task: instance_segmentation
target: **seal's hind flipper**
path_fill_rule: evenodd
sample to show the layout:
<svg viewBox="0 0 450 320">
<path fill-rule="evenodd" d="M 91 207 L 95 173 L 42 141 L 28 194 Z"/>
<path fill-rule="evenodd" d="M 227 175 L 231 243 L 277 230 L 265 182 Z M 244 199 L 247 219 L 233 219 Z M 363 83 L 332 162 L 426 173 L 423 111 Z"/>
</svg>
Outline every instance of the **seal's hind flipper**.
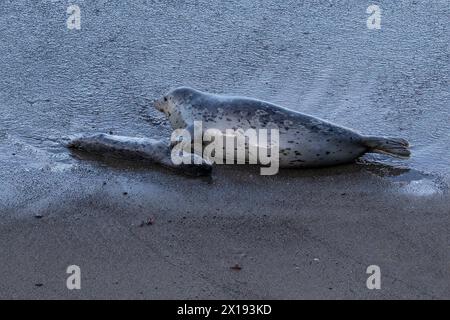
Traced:
<svg viewBox="0 0 450 320">
<path fill-rule="evenodd" d="M 379 137 L 363 137 L 362 141 L 367 148 L 369 148 L 368 152 L 387 154 L 395 157 L 404 158 L 408 158 L 411 153 L 409 149 L 409 144 L 406 140 L 401 138 Z"/>
</svg>

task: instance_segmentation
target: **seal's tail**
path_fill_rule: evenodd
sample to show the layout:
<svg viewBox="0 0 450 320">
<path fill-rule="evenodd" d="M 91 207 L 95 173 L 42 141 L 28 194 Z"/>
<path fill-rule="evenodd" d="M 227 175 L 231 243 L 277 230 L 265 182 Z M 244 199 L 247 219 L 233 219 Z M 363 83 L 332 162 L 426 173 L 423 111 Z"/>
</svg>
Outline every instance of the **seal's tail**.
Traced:
<svg viewBox="0 0 450 320">
<path fill-rule="evenodd" d="M 380 153 L 402 158 L 407 158 L 410 156 L 409 143 L 404 139 L 399 138 L 381 137 L 364 137 L 362 141 L 369 148 L 369 152 Z"/>
</svg>

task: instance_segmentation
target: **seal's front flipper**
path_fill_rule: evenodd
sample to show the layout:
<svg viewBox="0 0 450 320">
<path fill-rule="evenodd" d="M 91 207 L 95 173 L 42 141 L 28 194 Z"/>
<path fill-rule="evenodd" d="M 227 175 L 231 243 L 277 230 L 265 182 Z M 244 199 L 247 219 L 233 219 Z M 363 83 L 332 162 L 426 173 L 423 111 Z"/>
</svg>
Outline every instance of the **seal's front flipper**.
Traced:
<svg viewBox="0 0 450 320">
<path fill-rule="evenodd" d="M 190 159 L 188 162 L 179 164 L 174 164 L 171 158 L 168 157 L 161 161 L 161 164 L 166 167 L 182 172 L 188 175 L 197 177 L 204 176 L 210 176 L 212 172 L 213 167 L 211 162 L 202 158 L 194 153 L 190 153 L 183 156 Z"/>
<path fill-rule="evenodd" d="M 362 141 L 366 147 L 370 150 L 367 152 L 372 152 L 376 153 L 387 154 L 395 157 L 404 158 L 408 158 L 411 153 L 409 149 L 409 143 L 404 139 L 400 138 L 378 137 L 363 137 Z"/>
<path fill-rule="evenodd" d="M 67 147 L 106 156 L 111 156 L 121 158 L 128 160 L 143 160 L 153 162 L 189 175 L 198 176 L 210 175 L 212 170 L 212 166 L 210 162 L 202 159 L 191 162 L 193 164 L 183 164 L 177 165 L 172 162 L 170 147 L 165 141 L 146 138 L 140 138 L 119 136 L 104 134 L 97 134 L 89 136 L 82 136 L 71 140 L 67 145 Z M 199 156 L 193 154 L 188 156 L 194 158 Z"/>
<path fill-rule="evenodd" d="M 180 148 L 184 150 L 190 150 L 190 151 L 201 155 L 202 151 L 203 133 L 201 122 L 194 121 L 194 124 L 189 125 L 184 128 L 175 129 L 172 134 L 171 138 L 170 147 L 173 148 L 177 145 Z M 199 146 L 195 144 L 196 141 L 199 142 Z"/>
</svg>

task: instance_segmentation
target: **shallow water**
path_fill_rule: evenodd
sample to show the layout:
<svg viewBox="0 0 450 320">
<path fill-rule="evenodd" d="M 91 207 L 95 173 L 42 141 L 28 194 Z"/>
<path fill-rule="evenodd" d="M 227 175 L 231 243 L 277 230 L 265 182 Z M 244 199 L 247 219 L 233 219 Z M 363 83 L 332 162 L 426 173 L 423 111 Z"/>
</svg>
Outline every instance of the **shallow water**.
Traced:
<svg viewBox="0 0 450 320">
<path fill-rule="evenodd" d="M 65 25 L 67 1 L 4 1 L 0 2 L 0 32 L 2 39 L 0 51 L 0 162 L 3 168 L 22 166 L 26 168 L 49 166 L 55 170 L 63 170 L 76 162 L 61 144 L 65 137 L 82 132 L 111 132 L 122 135 L 167 137 L 169 131 L 160 114 L 150 108 L 149 102 L 174 86 L 186 85 L 210 92 L 245 95 L 267 100 L 353 128 L 365 134 L 400 136 L 408 139 L 413 146 L 411 160 L 398 160 L 382 156 L 370 157 L 383 163 L 446 176 L 449 168 L 450 144 L 449 42 L 450 38 L 448 19 L 450 12 L 448 1 L 396 1 L 382 4 L 382 30 L 368 30 L 366 26 L 366 8 L 373 3 L 365 1 L 318 1 L 307 3 L 292 1 L 177 1 L 173 3 L 166 1 L 78 1 L 82 11 L 82 31 L 68 30 Z"/>
</svg>

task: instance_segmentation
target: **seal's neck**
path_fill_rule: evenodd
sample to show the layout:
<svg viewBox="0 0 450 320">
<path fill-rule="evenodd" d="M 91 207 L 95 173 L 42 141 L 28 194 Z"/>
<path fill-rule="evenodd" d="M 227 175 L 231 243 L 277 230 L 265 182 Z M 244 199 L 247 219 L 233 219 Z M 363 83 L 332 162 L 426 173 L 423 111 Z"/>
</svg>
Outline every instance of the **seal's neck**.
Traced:
<svg viewBox="0 0 450 320">
<path fill-rule="evenodd" d="M 173 114 L 178 113 L 180 107 L 173 103 L 169 103 L 165 105 L 164 112 L 165 114 L 169 119 Z"/>
<path fill-rule="evenodd" d="M 173 105 L 171 109 L 166 112 L 167 117 L 170 122 L 173 129 L 177 129 L 186 128 L 188 124 L 192 122 L 192 115 L 184 106 L 176 105 L 177 104 Z"/>
</svg>

